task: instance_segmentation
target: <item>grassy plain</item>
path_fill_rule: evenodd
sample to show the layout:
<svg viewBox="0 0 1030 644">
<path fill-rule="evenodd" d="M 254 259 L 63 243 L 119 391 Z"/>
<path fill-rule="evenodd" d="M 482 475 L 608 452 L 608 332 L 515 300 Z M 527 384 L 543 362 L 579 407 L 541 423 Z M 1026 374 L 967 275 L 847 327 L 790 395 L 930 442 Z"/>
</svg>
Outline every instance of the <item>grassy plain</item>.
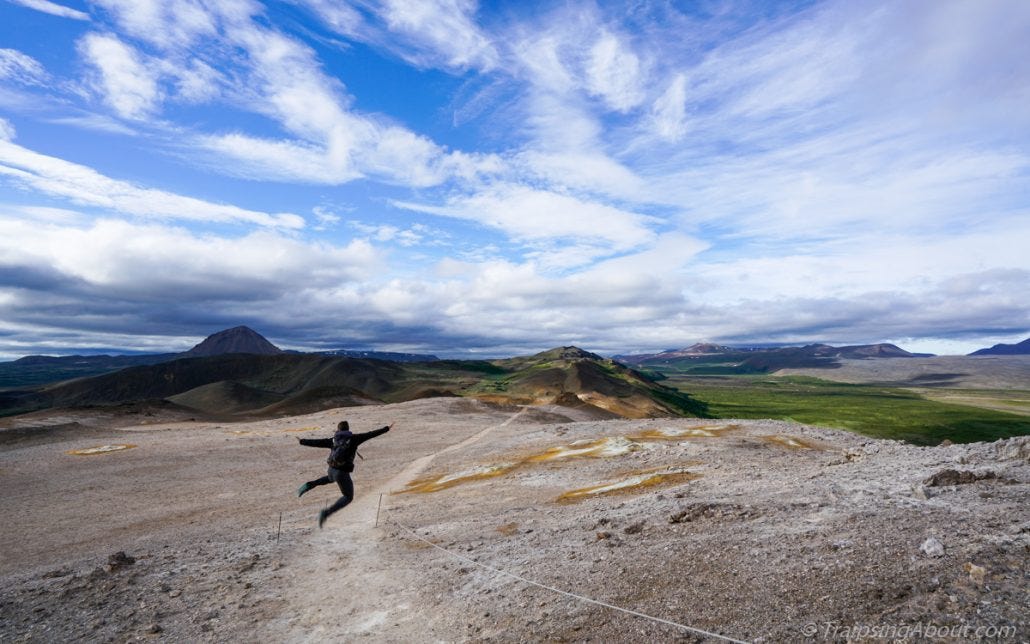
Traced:
<svg viewBox="0 0 1030 644">
<path fill-rule="evenodd" d="M 746 375 L 732 376 L 693 376 L 670 374 L 665 383 L 687 393 L 707 406 L 707 414 L 713 417 L 750 419 L 771 418 L 849 430 L 873 437 L 904 440 L 915 444 L 934 445 L 946 439 L 956 442 L 990 441 L 1013 436 L 1030 434 L 1030 416 L 932 400 L 908 389 L 870 384 L 849 384 L 802 376 L 775 377 Z"/>
</svg>

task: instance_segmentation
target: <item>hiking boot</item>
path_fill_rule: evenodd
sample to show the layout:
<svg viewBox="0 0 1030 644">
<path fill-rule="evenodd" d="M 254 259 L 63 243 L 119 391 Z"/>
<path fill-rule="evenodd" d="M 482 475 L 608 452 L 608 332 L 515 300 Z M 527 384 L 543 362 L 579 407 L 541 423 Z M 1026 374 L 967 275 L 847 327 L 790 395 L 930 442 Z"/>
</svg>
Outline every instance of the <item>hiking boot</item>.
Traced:
<svg viewBox="0 0 1030 644">
<path fill-rule="evenodd" d="M 299 487 L 297 491 L 297 496 L 300 497 L 308 491 L 314 487 L 310 483 L 306 482 Z"/>
<path fill-rule="evenodd" d="M 320 529 L 321 529 L 329 514 L 327 510 L 320 510 L 318 520 L 318 525 Z"/>
</svg>

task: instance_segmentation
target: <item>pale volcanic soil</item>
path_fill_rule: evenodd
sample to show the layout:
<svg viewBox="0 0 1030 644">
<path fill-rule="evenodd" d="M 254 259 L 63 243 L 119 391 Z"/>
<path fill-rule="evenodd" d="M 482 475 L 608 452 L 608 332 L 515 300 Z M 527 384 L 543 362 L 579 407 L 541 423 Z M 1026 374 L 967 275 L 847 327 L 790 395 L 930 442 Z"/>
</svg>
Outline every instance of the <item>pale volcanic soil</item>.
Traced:
<svg viewBox="0 0 1030 644">
<path fill-rule="evenodd" d="M 499 407 L 462 399 L 438 398 L 393 405 L 350 408 L 274 420 L 215 423 L 141 416 L 116 421 L 95 411 L 56 418 L 10 418 L 0 422 L 0 641 L 368 641 L 372 642 L 471 641 L 717 641 L 683 625 L 743 641 L 868 640 L 893 632 L 898 639 L 946 633 L 954 640 L 1027 641 L 1030 637 L 1030 439 L 926 448 L 785 422 L 672 419 L 599 421 L 562 407 Z M 337 497 L 335 486 L 318 488 L 297 500 L 296 486 L 324 474 L 325 450 L 300 447 L 296 437 L 325 437 L 345 417 L 358 432 L 395 422 L 392 432 L 364 444 L 354 477 L 358 499 L 317 529 L 316 512 Z M 133 448 L 76 456 L 69 451 L 121 444 Z M 625 608 L 663 621 L 619 611 L 582 598 Z"/>
</svg>

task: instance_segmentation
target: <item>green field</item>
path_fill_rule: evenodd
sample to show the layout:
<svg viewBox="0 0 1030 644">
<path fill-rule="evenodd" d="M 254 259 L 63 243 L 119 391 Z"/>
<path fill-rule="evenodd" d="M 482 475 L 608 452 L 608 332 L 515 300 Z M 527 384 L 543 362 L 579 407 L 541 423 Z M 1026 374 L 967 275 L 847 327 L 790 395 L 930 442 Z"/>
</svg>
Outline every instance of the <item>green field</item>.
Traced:
<svg viewBox="0 0 1030 644">
<path fill-rule="evenodd" d="M 753 419 L 771 418 L 849 430 L 873 437 L 903 440 L 918 444 L 935 445 L 946 439 L 956 442 L 990 441 L 1013 436 L 1030 434 L 1030 417 L 970 406 L 932 401 L 909 390 L 872 385 L 839 383 L 809 377 L 729 376 L 684 376 L 671 374 L 665 384 L 675 387 L 707 405 L 707 412 L 711 417 Z"/>
</svg>

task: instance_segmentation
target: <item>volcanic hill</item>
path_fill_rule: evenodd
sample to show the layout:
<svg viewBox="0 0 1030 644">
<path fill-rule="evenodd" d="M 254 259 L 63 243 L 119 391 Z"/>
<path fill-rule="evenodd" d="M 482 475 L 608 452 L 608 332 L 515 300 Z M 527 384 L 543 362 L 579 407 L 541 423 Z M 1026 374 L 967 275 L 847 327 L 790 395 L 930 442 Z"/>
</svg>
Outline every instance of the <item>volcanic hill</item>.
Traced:
<svg viewBox="0 0 1030 644">
<path fill-rule="evenodd" d="M 238 326 L 211 335 L 185 353 L 182 357 L 201 357 L 237 353 L 261 355 L 275 355 L 283 352 L 260 334 L 246 326 Z"/>
</svg>

